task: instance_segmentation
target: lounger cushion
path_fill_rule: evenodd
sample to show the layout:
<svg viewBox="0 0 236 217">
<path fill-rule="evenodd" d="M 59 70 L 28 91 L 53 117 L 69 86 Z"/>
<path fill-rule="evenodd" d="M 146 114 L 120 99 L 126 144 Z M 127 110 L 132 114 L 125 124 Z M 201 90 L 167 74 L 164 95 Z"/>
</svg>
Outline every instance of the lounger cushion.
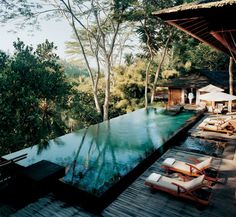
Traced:
<svg viewBox="0 0 236 217">
<path fill-rule="evenodd" d="M 176 159 L 171 158 L 167 158 L 162 164 L 164 166 L 170 167 L 177 170 L 177 171 L 179 170 L 183 171 L 190 172 L 190 166 L 188 165 L 184 162 L 175 160 Z M 172 161 L 168 159 L 173 159 Z"/>
<path fill-rule="evenodd" d="M 163 188 L 168 189 L 174 191 L 176 191 L 177 193 L 178 188 L 177 186 L 172 184 L 173 181 L 177 181 L 178 183 L 178 180 L 176 180 L 160 175 L 161 174 L 152 173 L 146 180 L 145 182 L 151 184 L 160 188 Z M 156 181 L 157 180 L 159 181 Z"/>
<path fill-rule="evenodd" d="M 162 164 L 162 165 L 167 166 L 171 166 L 175 163 L 175 159 L 173 158 L 166 158 Z"/>
<path fill-rule="evenodd" d="M 198 177 L 191 180 L 192 181 L 185 182 L 185 183 L 184 187 L 189 190 L 191 190 L 197 188 L 199 186 L 201 186 L 204 180 L 204 175 L 202 175 Z"/>
<path fill-rule="evenodd" d="M 190 172 L 190 166 L 185 163 L 186 162 L 179 161 L 175 161 L 175 162 L 171 167 L 177 170 L 186 171 L 186 172 Z"/>
<path fill-rule="evenodd" d="M 170 167 L 176 170 L 177 171 L 181 171 L 185 172 L 184 171 L 189 173 L 190 171 L 190 166 L 188 165 L 184 162 L 175 160 L 174 158 L 168 158 L 161 164 L 164 166 Z M 195 165 L 193 163 L 192 165 L 198 168 L 200 171 L 209 167 L 212 160 L 212 157 L 210 157 L 200 163 Z M 193 169 L 192 172 L 194 173 L 199 172 L 195 169 Z"/>
<path fill-rule="evenodd" d="M 179 181 L 181 180 L 174 179 L 164 176 L 163 176 L 159 174 L 153 173 L 146 179 L 146 183 L 148 183 L 154 185 L 159 188 L 162 188 L 178 192 L 178 187 L 172 183 L 175 183 L 179 185 L 184 187 L 186 189 L 191 190 L 196 188 L 199 186 L 200 188 L 204 179 L 204 175 L 200 176 L 199 177 L 187 182 Z M 158 181 L 155 181 L 156 177 L 159 177 Z M 182 189 L 180 189 L 180 191 L 185 191 Z"/>
<path fill-rule="evenodd" d="M 200 163 L 196 165 L 195 166 L 200 170 L 202 170 L 209 167 L 212 160 L 212 157 L 210 157 Z"/>
<path fill-rule="evenodd" d="M 149 182 L 154 182 L 154 183 L 159 181 L 159 180 L 161 177 L 161 175 L 156 173 L 151 173 L 153 174 L 149 175 L 149 177 L 145 180 Z"/>
</svg>

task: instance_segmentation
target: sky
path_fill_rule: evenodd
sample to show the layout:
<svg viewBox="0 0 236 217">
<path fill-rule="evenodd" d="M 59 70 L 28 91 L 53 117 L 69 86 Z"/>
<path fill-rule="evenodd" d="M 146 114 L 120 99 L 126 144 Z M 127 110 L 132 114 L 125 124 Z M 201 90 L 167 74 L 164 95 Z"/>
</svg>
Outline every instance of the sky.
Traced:
<svg viewBox="0 0 236 217">
<path fill-rule="evenodd" d="M 0 27 L 1 31 L 0 38 L 0 50 L 2 50 L 8 53 L 12 54 L 14 50 L 13 46 L 13 42 L 17 40 L 17 38 L 20 38 L 25 44 L 29 45 L 33 45 L 35 49 L 37 44 L 42 43 L 47 39 L 51 42 L 55 42 L 54 43 L 57 47 L 58 48 L 56 52 L 60 57 L 61 59 L 65 59 L 69 58 L 68 54 L 65 54 L 65 42 L 71 40 L 72 30 L 71 32 L 71 27 L 63 20 L 59 21 L 52 20 L 48 21 L 45 21 L 41 22 L 41 30 L 37 30 L 36 28 L 29 30 L 29 28 L 27 29 L 23 29 L 17 30 L 16 34 L 8 31 L 16 29 L 13 23 L 8 23 L 6 26 Z"/>
</svg>

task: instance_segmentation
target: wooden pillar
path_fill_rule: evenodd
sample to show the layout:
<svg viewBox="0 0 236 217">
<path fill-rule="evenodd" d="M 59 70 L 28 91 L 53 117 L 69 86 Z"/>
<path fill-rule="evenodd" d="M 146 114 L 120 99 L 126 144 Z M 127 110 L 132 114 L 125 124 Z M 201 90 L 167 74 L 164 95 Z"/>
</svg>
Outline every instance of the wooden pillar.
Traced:
<svg viewBox="0 0 236 217">
<path fill-rule="evenodd" d="M 233 95 L 234 94 L 233 87 L 233 59 L 234 58 L 230 57 L 229 62 L 229 94 Z M 232 101 L 229 101 L 228 108 L 229 112 L 232 112 Z"/>
<path fill-rule="evenodd" d="M 229 64 L 229 94 L 233 95 L 234 94 L 233 87 L 233 59 L 234 58 L 230 57 Z"/>
</svg>

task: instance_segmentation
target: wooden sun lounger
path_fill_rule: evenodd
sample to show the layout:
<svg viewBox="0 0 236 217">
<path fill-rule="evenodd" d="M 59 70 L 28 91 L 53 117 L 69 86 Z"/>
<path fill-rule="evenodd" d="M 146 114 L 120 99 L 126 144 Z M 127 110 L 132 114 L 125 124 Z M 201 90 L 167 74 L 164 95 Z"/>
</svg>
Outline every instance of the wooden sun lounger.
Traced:
<svg viewBox="0 0 236 217">
<path fill-rule="evenodd" d="M 25 159 L 27 156 L 27 154 L 24 154 L 20 155 L 16 157 L 9 159 L 0 158 L 0 183 L 4 182 L 11 178 L 14 172 L 15 164 L 18 161 Z"/>
<path fill-rule="evenodd" d="M 181 198 L 187 199 L 198 203 L 204 205 L 208 205 L 210 197 L 210 192 L 208 192 L 208 196 L 199 194 L 199 191 L 204 191 L 204 188 L 211 189 L 210 187 L 204 184 L 203 183 L 204 179 L 204 175 L 198 177 L 193 179 L 193 180 L 185 182 L 173 179 L 159 174 L 153 173 L 145 180 L 145 185 L 146 185 L 154 189 L 160 190 L 166 192 L 175 196 Z"/>
<path fill-rule="evenodd" d="M 229 135 L 233 135 L 234 133 L 234 131 L 232 130 L 225 129 L 221 129 L 216 126 L 210 125 L 206 125 L 200 128 L 204 131 L 210 131 L 220 133 L 224 133 Z"/>
<path fill-rule="evenodd" d="M 205 178 L 206 180 L 215 182 L 217 181 L 217 177 L 212 177 L 207 174 L 209 173 L 206 173 L 206 169 L 210 168 L 212 157 L 210 157 L 204 161 L 200 162 L 196 164 L 191 164 L 186 162 L 178 161 L 173 158 L 166 158 L 163 162 L 161 166 L 168 171 L 171 171 L 181 173 L 188 176 L 197 177 L 201 175 L 205 175 Z"/>
<path fill-rule="evenodd" d="M 219 120 L 207 118 L 197 127 L 200 129 L 204 131 L 210 131 L 220 133 L 225 133 L 229 135 L 233 135 L 236 130 L 236 120 L 230 118 L 223 120 Z"/>
<path fill-rule="evenodd" d="M 234 119 L 228 121 L 230 124 L 234 129 L 236 132 L 236 120 Z"/>
</svg>

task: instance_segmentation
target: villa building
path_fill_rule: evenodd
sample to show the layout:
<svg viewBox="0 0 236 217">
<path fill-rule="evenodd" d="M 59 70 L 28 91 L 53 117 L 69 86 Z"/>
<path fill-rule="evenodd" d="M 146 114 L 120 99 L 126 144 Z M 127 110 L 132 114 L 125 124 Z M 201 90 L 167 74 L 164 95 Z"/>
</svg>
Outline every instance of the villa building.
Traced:
<svg viewBox="0 0 236 217">
<path fill-rule="evenodd" d="M 182 75 L 179 77 L 171 79 L 166 80 L 162 80 L 159 85 L 159 86 L 168 88 L 168 105 L 185 104 L 189 104 L 189 100 L 188 97 L 189 93 L 193 92 L 193 97 L 192 104 L 198 105 L 200 102 L 199 95 L 208 92 L 201 88 L 203 88 L 210 84 L 216 87 L 212 87 L 218 89 L 218 91 L 223 91 L 228 92 L 229 82 L 229 75 L 227 71 L 200 71 L 196 72 L 191 72 L 190 74 Z M 234 84 L 236 84 L 236 80 L 234 80 Z M 236 73 L 235 71 L 235 76 L 234 76 L 236 79 Z"/>
</svg>

